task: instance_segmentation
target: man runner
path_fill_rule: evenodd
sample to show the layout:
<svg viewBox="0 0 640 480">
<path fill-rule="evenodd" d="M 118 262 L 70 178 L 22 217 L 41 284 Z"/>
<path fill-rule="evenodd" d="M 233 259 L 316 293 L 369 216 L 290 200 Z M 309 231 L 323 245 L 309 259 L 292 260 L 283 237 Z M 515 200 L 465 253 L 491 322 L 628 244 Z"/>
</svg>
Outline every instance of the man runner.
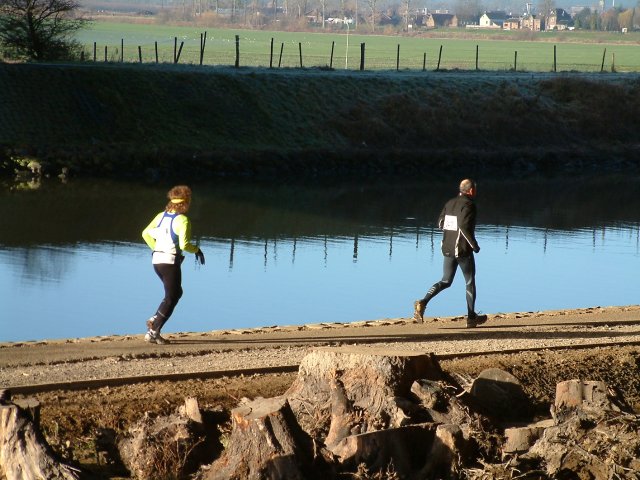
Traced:
<svg viewBox="0 0 640 480">
<path fill-rule="evenodd" d="M 429 290 L 423 299 L 414 302 L 414 319 L 419 323 L 424 322 L 424 313 L 430 300 L 443 290 L 451 286 L 458 266 L 462 271 L 466 282 L 467 318 L 466 328 L 474 328 L 478 325 L 485 323 L 487 319 L 487 315 L 478 315 L 475 311 L 476 288 L 475 283 L 475 265 L 474 254 L 481 250 L 474 236 L 476 221 L 476 206 L 474 200 L 476 193 L 476 183 L 470 179 L 463 179 L 459 187 L 459 195 L 453 198 L 446 203 L 438 219 L 438 227 L 443 230 L 442 251 L 444 259 L 442 280 L 434 284 Z"/>
</svg>

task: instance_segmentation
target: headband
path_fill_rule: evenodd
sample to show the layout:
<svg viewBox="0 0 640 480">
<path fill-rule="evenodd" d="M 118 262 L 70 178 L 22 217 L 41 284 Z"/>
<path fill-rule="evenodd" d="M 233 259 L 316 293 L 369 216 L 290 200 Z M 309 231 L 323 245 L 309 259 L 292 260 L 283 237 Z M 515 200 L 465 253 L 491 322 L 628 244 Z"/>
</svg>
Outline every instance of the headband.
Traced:
<svg viewBox="0 0 640 480">
<path fill-rule="evenodd" d="M 185 199 L 180 198 L 176 198 L 174 199 L 170 199 L 170 202 L 174 204 L 177 204 L 185 202 Z"/>
</svg>

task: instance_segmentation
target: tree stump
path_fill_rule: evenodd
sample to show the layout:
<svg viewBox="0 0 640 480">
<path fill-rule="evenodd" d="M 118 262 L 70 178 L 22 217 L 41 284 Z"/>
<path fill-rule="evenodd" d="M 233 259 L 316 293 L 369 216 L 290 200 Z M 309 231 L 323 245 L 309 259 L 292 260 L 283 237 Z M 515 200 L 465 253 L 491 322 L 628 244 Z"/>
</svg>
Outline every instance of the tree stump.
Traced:
<svg viewBox="0 0 640 480">
<path fill-rule="evenodd" d="M 601 381 L 583 381 L 574 379 L 572 380 L 561 382 L 556 385 L 556 393 L 554 405 L 556 413 L 560 413 L 562 410 L 579 408 L 582 409 L 590 409 L 620 411 L 620 409 L 611 401 L 606 384 Z"/>
<path fill-rule="evenodd" d="M 381 471 L 391 464 L 395 472 L 404 478 L 419 470 L 424 466 L 434 442 L 437 428 L 435 424 L 428 423 L 376 431 L 346 437 L 331 449 L 345 468 L 352 469 L 363 463 L 371 471 Z"/>
<path fill-rule="evenodd" d="M 540 437 L 544 431 L 544 427 L 530 426 L 525 427 L 516 427 L 504 429 L 505 442 L 502 448 L 503 454 L 512 454 L 527 452 L 531 447 Z"/>
<path fill-rule="evenodd" d="M 187 399 L 184 406 L 179 407 L 176 414 L 152 418 L 147 414 L 138 422 L 129 428 L 128 435 L 118 441 L 117 445 L 120 457 L 134 478 L 141 480 L 151 480 L 161 478 L 181 478 L 197 469 L 200 463 L 212 461 L 210 440 L 205 434 L 200 413 L 195 399 Z M 195 421 L 189 417 L 194 417 L 199 421 Z"/>
<path fill-rule="evenodd" d="M 5 404 L 0 405 L 0 475 L 9 480 L 75 480 L 88 477 L 80 470 L 62 462 L 51 448 L 29 415 L 22 410 L 18 405 L 8 403 L 5 396 Z"/>
<path fill-rule="evenodd" d="M 316 349 L 304 357 L 300 365 L 298 376 L 285 394 L 300 424 L 313 437 L 328 439 L 329 443 L 336 444 L 350 429 L 352 433 L 363 433 L 408 424 L 409 419 L 397 402 L 396 398 L 409 396 L 412 383 L 418 379 L 438 379 L 442 377 L 442 370 L 432 354 L 402 351 L 380 348 L 349 347 L 329 348 Z"/>
<path fill-rule="evenodd" d="M 302 480 L 322 477 L 314 466 L 314 445 L 312 439 L 300 428 L 285 396 L 265 399 L 260 398 L 232 410 L 232 432 L 223 455 L 211 465 L 205 480 Z"/>
</svg>

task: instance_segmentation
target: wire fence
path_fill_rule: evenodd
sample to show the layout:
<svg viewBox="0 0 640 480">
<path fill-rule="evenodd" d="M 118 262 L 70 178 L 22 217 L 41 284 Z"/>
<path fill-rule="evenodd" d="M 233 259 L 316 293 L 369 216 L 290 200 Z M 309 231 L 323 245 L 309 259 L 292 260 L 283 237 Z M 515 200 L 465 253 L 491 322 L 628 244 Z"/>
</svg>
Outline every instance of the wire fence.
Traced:
<svg viewBox="0 0 640 480">
<path fill-rule="evenodd" d="M 438 45 L 432 42 L 421 51 L 413 44 L 406 48 L 400 43 L 393 45 L 388 40 L 386 44 L 353 41 L 349 45 L 349 38 L 340 37 L 338 41 L 311 42 L 307 40 L 299 42 L 292 41 L 280 42 L 273 38 L 265 40 L 235 36 L 235 41 L 207 38 L 207 32 L 202 32 L 199 39 L 190 38 L 156 41 L 151 45 L 129 45 L 122 38 L 119 45 L 100 45 L 96 42 L 82 54 L 85 61 L 206 65 L 241 67 L 282 68 L 314 68 L 338 70 L 373 70 L 422 71 L 461 70 L 553 72 L 567 71 L 586 72 L 640 72 L 640 46 L 629 45 L 603 46 L 599 45 L 547 44 L 538 45 L 533 49 L 531 45 L 523 44 L 510 51 L 508 46 L 486 48 L 468 41 L 463 45 L 451 42 Z"/>
</svg>

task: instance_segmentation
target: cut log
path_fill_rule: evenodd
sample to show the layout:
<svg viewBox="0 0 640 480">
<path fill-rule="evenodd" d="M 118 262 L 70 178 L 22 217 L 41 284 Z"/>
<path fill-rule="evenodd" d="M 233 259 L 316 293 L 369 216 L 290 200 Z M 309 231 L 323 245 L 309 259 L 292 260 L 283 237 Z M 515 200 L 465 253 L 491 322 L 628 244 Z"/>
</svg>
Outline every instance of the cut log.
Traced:
<svg viewBox="0 0 640 480">
<path fill-rule="evenodd" d="M 522 453 L 528 451 L 533 444 L 540 438 L 544 429 L 543 427 L 516 427 L 505 429 L 505 442 L 502 450 L 504 454 Z"/>
<path fill-rule="evenodd" d="M 461 429 L 458 425 L 450 424 L 437 425 L 434 442 L 428 456 L 428 460 L 416 478 L 456 478 L 460 467 L 463 463 L 463 459 L 467 457 L 468 445 Z"/>
<path fill-rule="evenodd" d="M 206 477 L 207 480 L 258 480 L 262 479 L 279 480 L 302 480 L 323 477 L 318 473 L 323 469 L 314 467 L 314 445 L 312 439 L 300 428 L 285 396 L 265 399 L 260 398 L 232 410 L 232 431 L 226 448 L 222 456 L 212 464 Z"/>
<path fill-rule="evenodd" d="M 600 381 L 584 381 L 576 379 L 562 382 L 556 384 L 556 393 L 554 405 L 556 414 L 565 409 L 579 408 L 584 409 L 590 409 L 614 411 L 620 411 L 620 409 L 613 403 L 609 397 L 607 387 L 605 383 Z"/>
<path fill-rule="evenodd" d="M 391 465 L 400 478 L 407 478 L 423 467 L 432 448 L 436 434 L 436 424 L 428 423 L 370 432 L 346 437 L 331 449 L 346 469 L 354 469 L 360 464 L 365 464 L 369 471 L 380 471 Z"/>
<path fill-rule="evenodd" d="M 28 414 L 15 404 L 0 405 L 0 473 L 8 480 L 75 480 L 88 477 L 80 470 L 64 463 L 60 459 L 51 448 Z"/>
<path fill-rule="evenodd" d="M 392 349 L 353 347 L 334 348 L 326 347 L 314 350 L 302 359 L 297 378 L 285 394 L 300 424 L 313 437 L 326 439 L 332 420 L 335 428 L 342 432 L 356 420 L 357 424 L 352 426 L 362 433 L 408 424 L 409 418 L 394 400 L 398 397 L 408 397 L 413 382 L 418 379 L 441 379 L 442 370 L 432 354 L 402 351 Z M 345 396 L 338 406 L 335 398 L 337 381 Z M 341 435 L 332 434 L 330 439 L 334 444 Z M 332 404 L 342 411 L 332 414 Z"/>
<path fill-rule="evenodd" d="M 179 413 L 189 418 L 193 421 L 199 424 L 203 424 L 203 420 L 202 416 L 197 399 L 193 397 L 185 398 L 185 403 L 183 407 L 181 407 Z"/>
</svg>

